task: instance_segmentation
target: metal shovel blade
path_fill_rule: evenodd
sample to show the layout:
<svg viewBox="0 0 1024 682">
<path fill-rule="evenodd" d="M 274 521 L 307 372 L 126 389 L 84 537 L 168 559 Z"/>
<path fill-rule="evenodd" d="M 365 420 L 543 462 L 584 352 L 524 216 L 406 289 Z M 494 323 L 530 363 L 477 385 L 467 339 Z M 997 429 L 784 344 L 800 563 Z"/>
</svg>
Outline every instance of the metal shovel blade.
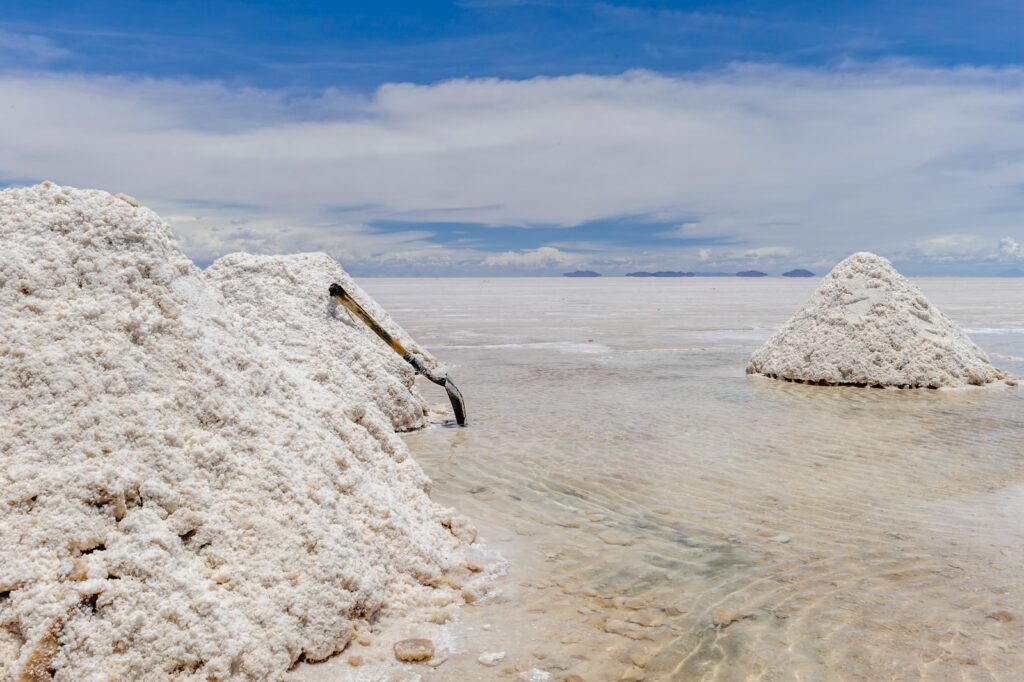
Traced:
<svg viewBox="0 0 1024 682">
<path fill-rule="evenodd" d="M 466 426 L 466 416 L 464 399 L 460 391 L 450 379 L 445 378 L 443 385 L 449 397 L 455 415 L 456 421 L 459 426 Z"/>
<path fill-rule="evenodd" d="M 433 373 L 424 365 L 420 359 L 410 353 L 406 353 L 404 359 L 411 364 L 418 373 L 421 374 L 434 383 L 444 387 L 448 395 L 454 411 L 458 426 L 466 426 L 466 416 L 465 403 L 461 392 L 450 379 L 447 375 L 438 375 Z"/>
</svg>

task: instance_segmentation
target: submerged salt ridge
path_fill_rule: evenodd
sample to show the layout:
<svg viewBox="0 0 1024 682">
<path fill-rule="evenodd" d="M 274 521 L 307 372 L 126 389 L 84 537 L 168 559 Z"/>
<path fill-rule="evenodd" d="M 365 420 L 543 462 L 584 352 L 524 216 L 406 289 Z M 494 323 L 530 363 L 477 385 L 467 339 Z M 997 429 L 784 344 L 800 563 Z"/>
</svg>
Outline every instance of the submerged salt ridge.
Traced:
<svg viewBox="0 0 1024 682">
<path fill-rule="evenodd" d="M 422 414 L 420 398 L 409 392 L 394 414 L 380 408 L 409 385 L 409 374 L 384 360 L 372 337 L 345 331 L 330 336 L 339 358 L 322 377 L 308 375 L 312 363 L 281 357 L 288 338 L 263 335 L 280 323 L 253 325 L 253 315 L 281 314 L 281 300 L 266 299 L 260 309 L 236 296 L 226 299 L 181 252 L 164 222 L 132 199 L 47 184 L 0 192 L 0 380 L 0 669 L 0 678 L 81 680 L 100 674 L 122 679 L 203 678 L 279 678 L 297 659 L 318 660 L 343 649 L 353 636 L 353 624 L 387 607 L 401 608 L 425 602 L 435 588 L 458 602 L 454 588 L 434 587 L 465 562 L 464 549 L 472 534 L 463 520 L 428 499 L 426 478 L 392 427 L 412 423 Z M 302 326 L 299 311 L 284 325 Z"/>
<path fill-rule="evenodd" d="M 905 387 L 959 387 L 1004 381 L 1015 383 L 1008 375 L 994 367 L 985 353 L 951 320 L 928 302 L 919 288 L 898 273 L 887 259 L 863 251 L 851 256 L 836 266 L 804 307 L 752 356 L 747 369 L 748 373 L 810 383 Z"/>
</svg>

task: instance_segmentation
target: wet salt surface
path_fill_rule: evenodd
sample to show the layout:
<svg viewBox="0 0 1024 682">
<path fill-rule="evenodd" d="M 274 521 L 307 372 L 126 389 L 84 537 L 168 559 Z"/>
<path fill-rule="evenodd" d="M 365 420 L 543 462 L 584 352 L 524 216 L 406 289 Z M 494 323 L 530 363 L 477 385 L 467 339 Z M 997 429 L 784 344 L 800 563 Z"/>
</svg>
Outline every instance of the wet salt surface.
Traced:
<svg viewBox="0 0 1024 682">
<path fill-rule="evenodd" d="M 439 668 L 409 667 L 425 679 L 494 679 L 546 670 L 554 680 L 575 673 L 586 679 L 1019 679 L 1024 657 L 1024 395 L 1015 389 L 900 391 L 796 385 L 743 375 L 748 356 L 807 299 L 818 280 L 652 280 L 604 279 L 364 280 L 364 287 L 420 342 L 448 363 L 469 404 L 470 429 L 433 428 L 405 436 L 415 457 L 434 481 L 432 496 L 477 521 L 488 544 L 512 561 L 492 596 L 465 609 L 451 629 L 453 652 Z M 925 294 L 1010 373 L 1024 375 L 1024 281 L 917 279 Z M 494 668 L 479 663 L 480 654 L 506 652 Z M 445 401 L 423 385 L 428 400 Z"/>
</svg>

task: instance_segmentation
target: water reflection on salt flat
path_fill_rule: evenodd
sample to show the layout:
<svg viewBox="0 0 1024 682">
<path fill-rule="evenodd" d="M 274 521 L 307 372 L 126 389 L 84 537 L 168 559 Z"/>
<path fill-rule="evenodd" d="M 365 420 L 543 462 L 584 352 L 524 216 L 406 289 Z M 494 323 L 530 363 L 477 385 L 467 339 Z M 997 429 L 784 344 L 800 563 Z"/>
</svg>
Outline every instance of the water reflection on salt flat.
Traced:
<svg viewBox="0 0 1024 682">
<path fill-rule="evenodd" d="M 464 609 L 459 635 L 465 655 L 424 676 L 439 679 L 495 679 L 475 661 L 483 623 L 488 645 L 505 645 L 509 667 L 579 674 L 585 679 L 1019 679 L 1024 662 L 1024 400 L 1018 390 L 898 391 L 803 386 L 744 376 L 748 355 L 807 298 L 815 281 L 622 280 L 366 280 L 364 285 L 418 340 L 449 362 L 470 406 L 471 429 L 429 429 L 406 436 L 414 455 L 435 481 L 433 496 L 477 520 L 489 542 L 514 560 L 500 599 Z M 1024 281 L 921 280 L 925 293 L 1012 373 L 1024 372 L 1024 304 Z"/>
</svg>

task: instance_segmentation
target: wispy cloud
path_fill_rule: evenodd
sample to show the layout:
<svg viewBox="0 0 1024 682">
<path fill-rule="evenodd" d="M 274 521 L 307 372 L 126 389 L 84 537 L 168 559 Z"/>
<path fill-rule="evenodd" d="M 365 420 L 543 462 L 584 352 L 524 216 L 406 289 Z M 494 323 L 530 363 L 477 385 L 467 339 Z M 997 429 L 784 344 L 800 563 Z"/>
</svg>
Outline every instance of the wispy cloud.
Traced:
<svg viewBox="0 0 1024 682">
<path fill-rule="evenodd" d="M 15 32 L 0 28 L 0 65 L 27 66 L 36 66 L 49 63 L 70 56 L 71 52 L 45 36 Z"/>
<path fill-rule="evenodd" d="M 566 2 L 559 3 L 555 0 L 457 0 L 455 4 L 460 7 L 471 9 L 480 9 L 513 8 L 533 5 L 542 6 L 557 6 Z"/>
<path fill-rule="evenodd" d="M 734 30 L 738 28 L 763 27 L 770 22 L 765 17 L 757 18 L 750 15 L 730 14 L 715 12 L 659 8 L 609 3 L 596 3 L 593 8 L 596 14 L 606 20 L 627 28 L 679 33 L 713 30 Z"/>
</svg>

